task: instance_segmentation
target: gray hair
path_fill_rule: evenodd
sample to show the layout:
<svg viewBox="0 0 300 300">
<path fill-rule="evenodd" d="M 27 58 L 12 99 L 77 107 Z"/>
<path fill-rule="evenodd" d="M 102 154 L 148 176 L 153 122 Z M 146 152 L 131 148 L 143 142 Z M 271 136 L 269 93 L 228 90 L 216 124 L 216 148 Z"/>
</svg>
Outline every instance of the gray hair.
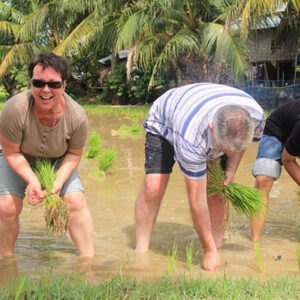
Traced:
<svg viewBox="0 0 300 300">
<path fill-rule="evenodd" d="M 237 152 L 245 150 L 251 142 L 253 138 L 254 132 L 254 124 L 252 119 L 248 111 L 241 107 L 236 105 L 227 105 L 217 109 L 213 119 L 213 123 L 214 130 L 213 132 L 216 142 L 226 149 L 233 152 Z"/>
</svg>

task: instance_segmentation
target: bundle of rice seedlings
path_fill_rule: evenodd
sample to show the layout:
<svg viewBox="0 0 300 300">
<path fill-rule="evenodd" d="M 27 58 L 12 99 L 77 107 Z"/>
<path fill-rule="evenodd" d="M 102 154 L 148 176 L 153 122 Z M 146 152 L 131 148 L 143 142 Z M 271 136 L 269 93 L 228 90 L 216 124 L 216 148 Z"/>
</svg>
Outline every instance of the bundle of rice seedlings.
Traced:
<svg viewBox="0 0 300 300">
<path fill-rule="evenodd" d="M 94 132 L 88 136 L 88 151 L 84 156 L 84 157 L 89 158 L 95 158 L 100 153 L 101 149 L 101 139 L 98 133 Z"/>
<path fill-rule="evenodd" d="M 112 149 L 108 149 L 101 153 L 98 157 L 98 165 L 99 171 L 105 174 L 114 163 L 117 155 L 116 151 Z"/>
<path fill-rule="evenodd" d="M 207 189 L 208 197 L 211 197 L 215 195 L 220 194 L 224 195 L 225 199 L 230 202 L 238 214 L 244 213 L 248 218 L 255 213 L 264 212 L 265 206 L 263 200 L 262 201 L 263 196 L 261 191 L 255 188 L 242 185 L 235 183 L 231 183 L 226 186 L 224 184 L 225 176 L 223 171 L 218 160 L 217 161 L 209 162 L 207 165 L 208 172 L 207 175 Z"/>
<path fill-rule="evenodd" d="M 35 173 L 39 180 L 41 184 L 42 188 L 46 190 L 47 194 L 45 201 L 45 218 L 47 231 L 52 234 L 57 235 L 64 235 L 68 228 L 70 221 L 70 213 L 65 202 L 56 194 L 51 193 L 53 188 L 56 175 L 55 167 L 50 161 L 45 159 L 40 159 L 42 160 L 37 160 L 36 164 Z"/>
</svg>

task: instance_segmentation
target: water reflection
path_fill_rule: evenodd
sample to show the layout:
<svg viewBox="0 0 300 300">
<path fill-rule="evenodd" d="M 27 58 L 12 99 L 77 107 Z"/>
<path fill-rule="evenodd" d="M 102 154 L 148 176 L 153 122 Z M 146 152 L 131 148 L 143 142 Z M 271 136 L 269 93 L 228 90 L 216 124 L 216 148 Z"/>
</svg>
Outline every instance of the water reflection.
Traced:
<svg viewBox="0 0 300 300">
<path fill-rule="evenodd" d="M 40 271 L 66 272 L 71 273 L 78 272 L 86 275 L 87 280 L 94 281 L 102 280 L 118 274 L 154 279 L 167 274 L 170 253 L 175 241 L 178 246 L 175 274 L 190 276 L 216 276 L 225 273 L 239 278 L 243 277 L 270 278 L 274 276 L 298 274 L 296 251 L 300 239 L 299 202 L 296 185 L 283 169 L 281 178 L 275 183 L 271 193 L 270 212 L 265 226 L 261 248 L 265 271 L 262 275 L 258 267 L 254 249 L 250 237 L 249 222 L 245 217 L 236 215 L 232 210 L 229 220 L 223 246 L 220 250 L 222 265 L 217 274 L 210 274 L 201 270 L 199 266 L 202 256 L 201 247 L 191 221 L 183 177 L 176 165 L 168 186 L 152 236 L 149 253 L 139 254 L 134 253 L 134 203 L 144 177 L 144 138 L 120 138 L 114 133 L 123 124 L 130 125 L 130 121 L 123 117 L 103 115 L 99 116 L 90 114 L 90 127 L 101 135 L 103 148 L 115 148 L 118 153 L 116 164 L 105 177 L 94 176 L 98 164 L 93 160 L 83 159 L 80 168 L 81 178 L 86 190 L 86 196 L 94 220 L 96 256 L 93 260 L 81 260 L 76 255 L 76 251 L 68 236 L 59 239 L 47 237 L 43 217 L 43 208 L 34 210 L 26 204 L 21 215 L 21 229 L 16 246 L 16 255 L 10 260 L 0 260 L 0 283 L 19 274 L 28 274 L 39 277 Z M 257 145 L 253 144 L 246 152 L 236 177 L 237 182 L 252 186 L 254 181 L 250 171 L 256 154 Z M 192 269 L 188 271 L 186 267 L 186 247 L 192 240 L 195 244 Z"/>
</svg>

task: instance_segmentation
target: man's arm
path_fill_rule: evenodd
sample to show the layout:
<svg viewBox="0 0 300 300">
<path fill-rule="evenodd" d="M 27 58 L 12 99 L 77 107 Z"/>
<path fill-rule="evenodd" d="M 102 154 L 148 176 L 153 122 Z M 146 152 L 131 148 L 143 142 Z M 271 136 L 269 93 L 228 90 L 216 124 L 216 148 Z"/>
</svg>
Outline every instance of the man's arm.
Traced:
<svg viewBox="0 0 300 300">
<path fill-rule="evenodd" d="M 246 151 L 241 151 L 243 152 L 236 153 L 228 157 L 228 158 L 225 171 L 224 170 L 225 178 L 224 185 L 228 185 L 228 184 L 233 182 L 234 178 L 236 172 L 240 162 L 245 152 Z"/>
<path fill-rule="evenodd" d="M 60 191 L 63 185 L 68 179 L 78 166 L 83 152 L 83 149 L 71 149 L 69 148 L 62 162 L 57 171 L 56 177 L 54 185 L 52 192 L 55 193 L 59 194 Z"/>
<path fill-rule="evenodd" d="M 300 168 L 297 162 L 296 161 L 296 156 L 294 156 L 288 153 L 286 149 L 284 148 L 282 155 L 282 162 L 284 166 L 289 174 L 298 185 L 300 186 Z"/>
<path fill-rule="evenodd" d="M 220 261 L 219 255 L 213 238 L 211 227 L 209 212 L 207 202 L 207 197 L 206 190 L 207 182 L 205 177 L 204 179 L 196 180 L 185 178 L 189 201 L 193 223 L 196 230 L 201 241 L 204 251 L 203 263 L 202 266 L 205 270 L 214 271 L 219 267 Z"/>
<path fill-rule="evenodd" d="M 0 135 L 0 140 L 2 147 L 3 154 L 7 162 L 12 169 L 14 171 L 28 183 L 28 204 L 35 205 L 41 202 L 45 194 L 42 190 L 40 183 L 23 154 L 20 151 L 20 144 L 16 144 L 12 143 L 1 134 Z"/>
</svg>

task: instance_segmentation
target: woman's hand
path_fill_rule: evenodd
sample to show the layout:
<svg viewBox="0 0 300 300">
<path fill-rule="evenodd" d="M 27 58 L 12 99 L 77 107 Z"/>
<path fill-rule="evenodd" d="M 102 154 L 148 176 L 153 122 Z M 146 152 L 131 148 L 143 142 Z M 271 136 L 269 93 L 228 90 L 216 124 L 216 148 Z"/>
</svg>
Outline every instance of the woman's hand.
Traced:
<svg viewBox="0 0 300 300">
<path fill-rule="evenodd" d="M 41 186 L 39 182 L 35 182 L 28 184 L 27 194 L 28 200 L 28 204 L 35 206 L 36 205 L 42 202 L 45 197 L 46 197 L 47 193 L 41 189 Z"/>
<path fill-rule="evenodd" d="M 52 189 L 51 193 L 59 195 L 62 188 L 63 184 L 57 180 L 55 180 L 53 189 Z"/>
</svg>

